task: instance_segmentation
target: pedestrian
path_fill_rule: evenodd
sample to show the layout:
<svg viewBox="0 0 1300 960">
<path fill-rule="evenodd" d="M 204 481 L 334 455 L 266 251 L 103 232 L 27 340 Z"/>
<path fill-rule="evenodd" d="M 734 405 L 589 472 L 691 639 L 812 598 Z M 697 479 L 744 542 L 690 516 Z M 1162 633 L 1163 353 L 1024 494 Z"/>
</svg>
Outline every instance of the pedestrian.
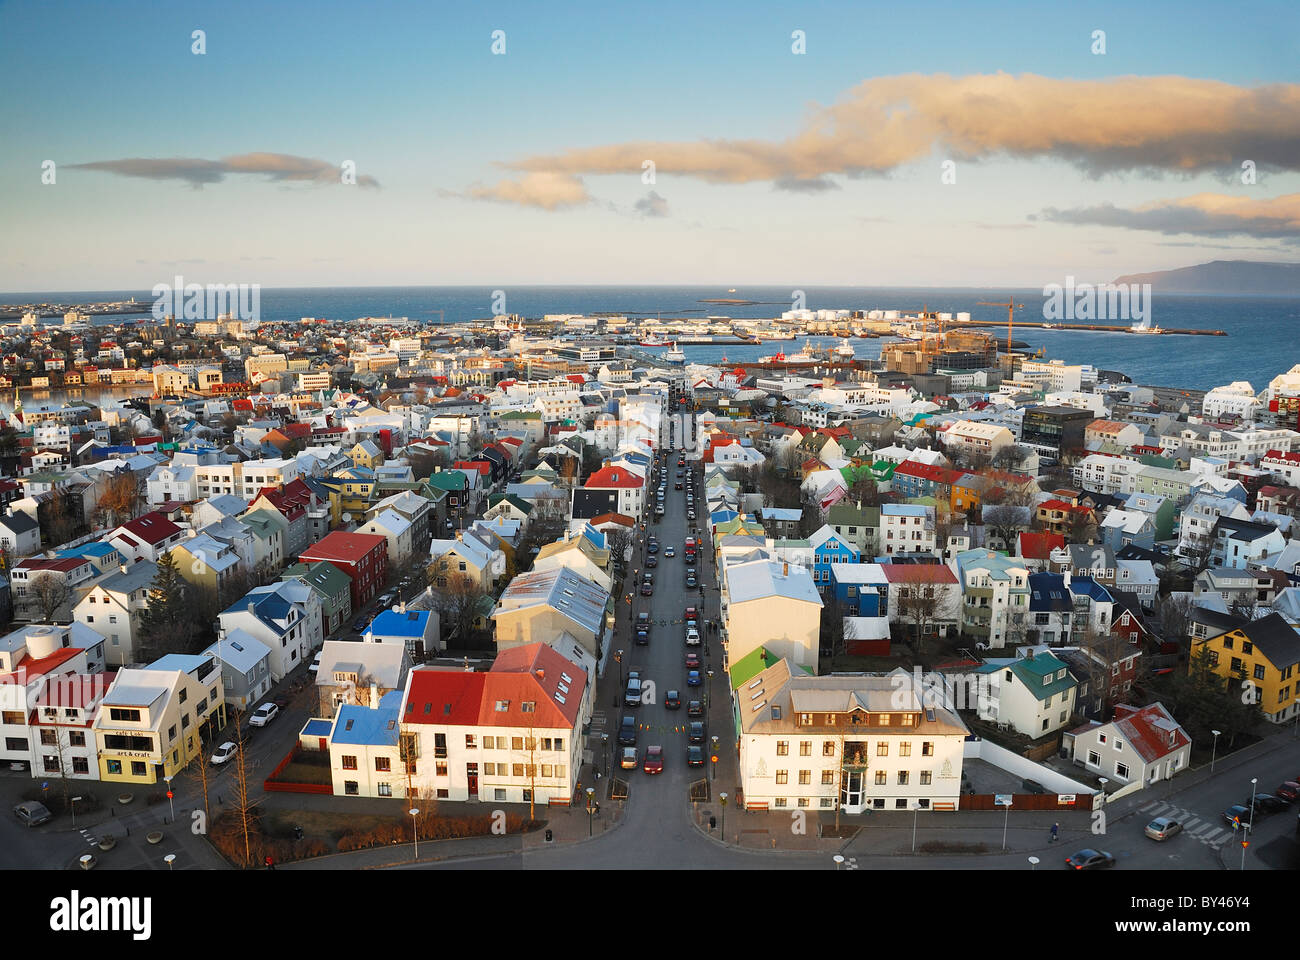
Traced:
<svg viewBox="0 0 1300 960">
<path fill-rule="evenodd" d="M 267 854 L 264 859 L 264 864 L 267 870 L 274 870 L 274 863 L 273 859 L 271 855 Z"/>
<path fill-rule="evenodd" d="M 1051 842 L 1056 842 L 1058 839 L 1059 826 L 1059 822 L 1054 823 L 1051 829 Z"/>
</svg>

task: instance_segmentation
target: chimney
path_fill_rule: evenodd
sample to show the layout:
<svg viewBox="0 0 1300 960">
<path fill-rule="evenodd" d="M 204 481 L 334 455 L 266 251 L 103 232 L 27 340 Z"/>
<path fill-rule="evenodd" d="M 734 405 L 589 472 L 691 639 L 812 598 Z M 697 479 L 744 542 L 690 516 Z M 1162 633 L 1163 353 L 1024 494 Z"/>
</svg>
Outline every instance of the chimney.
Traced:
<svg viewBox="0 0 1300 960">
<path fill-rule="evenodd" d="M 541 680 L 545 680 L 545 672 L 544 668 L 538 668 L 537 673 L 537 677 Z"/>
<path fill-rule="evenodd" d="M 255 614 L 256 610 L 256 606 L 255 602 L 251 601 L 247 604 L 247 609 L 250 614 Z"/>
<path fill-rule="evenodd" d="M 783 562 L 783 577 L 788 577 L 789 566 L 788 562 Z"/>
<path fill-rule="evenodd" d="M 120 572 L 124 574 L 128 572 L 128 568 L 126 564 L 120 564 Z"/>
<path fill-rule="evenodd" d="M 370 700 L 369 705 L 372 710 L 377 710 L 379 705 L 378 687 L 376 683 L 370 683 Z"/>
</svg>

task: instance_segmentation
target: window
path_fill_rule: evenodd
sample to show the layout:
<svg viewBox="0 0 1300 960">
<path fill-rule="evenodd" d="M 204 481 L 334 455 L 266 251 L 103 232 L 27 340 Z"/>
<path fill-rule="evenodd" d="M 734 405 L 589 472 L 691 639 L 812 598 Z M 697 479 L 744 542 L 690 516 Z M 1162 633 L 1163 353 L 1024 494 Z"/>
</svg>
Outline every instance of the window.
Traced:
<svg viewBox="0 0 1300 960">
<path fill-rule="evenodd" d="M 887 771 L 879 770 L 875 772 L 875 785 L 887 785 Z"/>
<path fill-rule="evenodd" d="M 1253 644 L 1249 641 L 1243 640 L 1241 650 L 1242 654 L 1251 654 L 1253 651 Z"/>
<path fill-rule="evenodd" d="M 497 764 L 493 762 L 486 762 L 484 765 L 484 775 L 489 777 L 496 775 L 496 770 Z M 505 765 L 503 763 L 503 771 Z"/>
<path fill-rule="evenodd" d="M 1114 748 L 1117 752 L 1122 751 L 1123 747 L 1123 741 L 1117 738 L 1114 742 Z"/>
<path fill-rule="evenodd" d="M 435 758 L 447 758 L 446 733 L 435 733 Z"/>
<path fill-rule="evenodd" d="M 811 785 L 811 770 L 799 770 L 799 785 Z"/>
<path fill-rule="evenodd" d="M 829 740 L 823 742 L 823 756 L 834 756 L 836 752 L 836 746 L 835 741 Z"/>
<path fill-rule="evenodd" d="M 1265 666 L 1262 664 L 1255 664 L 1253 672 L 1254 679 L 1261 680 L 1265 679 Z"/>
<path fill-rule="evenodd" d="M 877 756 L 882 757 L 889 756 L 889 742 L 881 741 L 877 743 Z"/>
<path fill-rule="evenodd" d="M 89 771 L 87 758 L 81 757 L 74 757 L 72 761 L 72 766 L 74 774 L 88 774 Z"/>
<path fill-rule="evenodd" d="M 84 732 L 79 731 L 69 732 L 69 745 L 75 747 L 84 747 L 86 744 L 86 736 Z"/>
<path fill-rule="evenodd" d="M 525 769 L 524 764 L 513 764 L 511 768 L 511 776 L 518 778 L 523 778 L 525 775 Z"/>
<path fill-rule="evenodd" d="M 907 785 L 909 781 L 909 771 L 899 771 L 897 775 L 897 781 L 898 785 Z"/>
<path fill-rule="evenodd" d="M 55 730 L 42 729 L 40 733 L 40 738 L 42 745 L 53 746 L 57 744 L 57 735 Z"/>
<path fill-rule="evenodd" d="M 811 741 L 800 741 L 800 756 L 811 756 Z"/>
<path fill-rule="evenodd" d="M 934 755 L 934 742 L 927 741 L 922 743 L 922 756 L 930 757 Z"/>
<path fill-rule="evenodd" d="M 1117 777 L 1127 779 L 1129 776 L 1129 769 L 1127 765 L 1123 763 L 1116 763 L 1115 773 Z"/>
<path fill-rule="evenodd" d="M 391 772 L 391 762 L 390 758 L 384 757 L 375 757 L 375 772 Z"/>
<path fill-rule="evenodd" d="M 477 749 L 477 737 L 473 734 L 465 734 L 465 745 L 466 749 Z"/>
<path fill-rule="evenodd" d="M 392 789 L 390 784 L 386 783 L 379 783 L 377 786 L 377 795 L 381 797 L 392 797 Z"/>
<path fill-rule="evenodd" d="M 496 788 L 494 791 L 494 800 L 503 801 L 507 799 L 506 795 L 507 791 L 503 788 Z"/>
<path fill-rule="evenodd" d="M 140 710 L 136 709 L 132 709 L 110 708 L 110 716 L 111 720 L 121 722 L 139 722 L 141 718 Z M 5 722 L 11 722 L 6 719 Z M 21 719 L 17 722 L 22 722 Z"/>
<path fill-rule="evenodd" d="M 899 744 L 899 755 L 903 757 L 907 757 L 911 756 L 912 746 L 911 742 L 904 742 Z"/>
<path fill-rule="evenodd" d="M 358 768 L 356 756 L 346 755 L 342 757 L 342 769 L 347 770 L 357 770 Z"/>
<path fill-rule="evenodd" d="M 821 776 L 821 783 L 824 785 L 834 785 L 834 778 L 835 770 L 823 770 Z"/>
<path fill-rule="evenodd" d="M 1087 761 L 1088 765 L 1096 767 L 1100 765 L 1100 755 L 1095 751 L 1089 751 Z"/>
<path fill-rule="evenodd" d="M 788 770 L 778 770 L 776 773 L 775 782 L 778 784 L 788 784 Z"/>
<path fill-rule="evenodd" d="M 920 771 L 920 785 L 931 785 L 932 781 L 932 771 Z"/>
<path fill-rule="evenodd" d="M 132 761 L 132 775 L 135 776 L 141 777 L 146 775 L 146 764 L 141 761 Z"/>
<path fill-rule="evenodd" d="M 789 741 L 778 741 L 776 747 L 776 754 L 779 756 L 787 756 L 789 753 Z"/>
<path fill-rule="evenodd" d="M 435 776 L 448 776 L 448 764 L 445 762 L 435 762 Z"/>
<path fill-rule="evenodd" d="M 781 808 L 786 807 L 787 803 L 786 798 L 776 798 L 774 801 L 774 807 Z"/>
</svg>

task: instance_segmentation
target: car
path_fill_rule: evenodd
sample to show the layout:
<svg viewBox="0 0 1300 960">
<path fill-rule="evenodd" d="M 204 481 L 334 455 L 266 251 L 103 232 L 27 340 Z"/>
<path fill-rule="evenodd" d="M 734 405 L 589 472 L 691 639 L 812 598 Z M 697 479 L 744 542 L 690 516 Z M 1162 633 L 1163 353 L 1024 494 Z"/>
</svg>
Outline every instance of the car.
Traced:
<svg viewBox="0 0 1300 960">
<path fill-rule="evenodd" d="M 679 691 L 674 689 L 666 692 L 664 704 L 665 708 L 671 710 L 678 710 L 681 706 L 681 700 Z"/>
<path fill-rule="evenodd" d="M 705 724 L 701 721 L 690 722 L 688 729 L 688 742 L 692 744 L 704 744 L 707 738 L 706 735 Z"/>
<path fill-rule="evenodd" d="M 322 657 L 322 653 L 318 651 L 315 655 L 308 669 L 313 675 L 318 673 Z"/>
<path fill-rule="evenodd" d="M 682 481 L 678 480 L 675 484 L 675 490 L 679 491 L 683 489 L 683 485 Z"/>
<path fill-rule="evenodd" d="M 618 742 L 620 746 L 635 746 L 637 738 L 637 729 L 635 721 L 631 715 L 622 717 L 618 738 Z"/>
<path fill-rule="evenodd" d="M 1089 848 L 1085 848 L 1068 857 L 1065 862 L 1067 867 L 1077 870 L 1092 869 L 1104 867 L 1111 867 L 1115 865 L 1115 858 L 1105 851 L 1100 851 Z"/>
<path fill-rule="evenodd" d="M 658 557 L 652 554 L 647 557 L 645 565 L 649 569 L 657 568 L 658 564 Z"/>
<path fill-rule="evenodd" d="M 1047 789 L 1037 781 L 1030 779 L 1025 779 L 1022 783 L 1022 787 L 1027 793 L 1036 794 L 1043 794 L 1047 793 Z"/>
<path fill-rule="evenodd" d="M 646 774 L 657 774 L 663 772 L 663 750 L 662 746 L 654 745 L 647 748 L 643 769 Z"/>
<path fill-rule="evenodd" d="M 696 520 L 696 515 L 694 510 L 689 510 L 687 516 L 688 520 Z"/>
<path fill-rule="evenodd" d="M 258 707 L 249 718 L 249 723 L 253 726 L 262 727 L 267 725 L 278 715 L 279 707 L 273 702 L 267 702 Z"/>
<path fill-rule="evenodd" d="M 1274 790 L 1275 795 L 1289 801 L 1294 801 L 1300 798 L 1300 782 L 1294 781 L 1286 781 Z"/>
<path fill-rule="evenodd" d="M 649 632 L 646 630 L 638 629 L 635 634 L 635 641 L 637 645 L 648 645 L 650 641 L 649 638 Z"/>
<path fill-rule="evenodd" d="M 653 583 L 650 581 L 646 581 L 641 584 L 640 593 L 643 596 L 653 596 Z"/>
<path fill-rule="evenodd" d="M 639 753 L 637 747 L 624 747 L 622 753 L 620 763 L 621 769 L 636 769 L 639 762 Z"/>
<path fill-rule="evenodd" d="M 689 646 L 696 646 L 700 644 L 700 636 L 697 628 L 693 626 L 688 626 L 686 630 L 685 643 Z"/>
<path fill-rule="evenodd" d="M 687 606 L 685 609 L 684 616 L 686 620 L 698 620 L 699 616 L 698 609 L 693 606 Z"/>
<path fill-rule="evenodd" d="M 675 557 L 675 548 L 671 546 L 666 546 L 663 551 L 663 556 L 666 558 L 671 558 Z"/>
<path fill-rule="evenodd" d="M 1168 817 L 1159 817 L 1147 824 L 1144 830 L 1145 835 L 1153 840 L 1162 841 L 1166 840 L 1182 831 L 1182 823 Z"/>
<path fill-rule="evenodd" d="M 214 751 L 210 759 L 211 765 L 219 765 L 223 764 L 233 757 L 237 751 L 237 745 L 233 742 L 228 741 L 219 745 Z"/>
<path fill-rule="evenodd" d="M 685 667 L 692 669 L 699 669 L 701 664 L 701 659 L 699 655 L 696 651 L 690 650 L 685 655 Z"/>
<path fill-rule="evenodd" d="M 352 631 L 359 633 L 364 632 L 369 622 L 368 618 L 363 617 L 352 623 Z"/>
<path fill-rule="evenodd" d="M 702 682 L 701 675 L 699 670 L 690 670 L 687 674 L 687 678 L 686 682 L 688 686 L 700 686 Z"/>
<path fill-rule="evenodd" d="M 647 549 L 650 554 L 655 554 L 659 552 L 659 546 L 658 541 L 654 538 L 650 538 L 647 543 Z"/>
<path fill-rule="evenodd" d="M 694 574 L 688 574 L 685 581 L 685 586 L 688 588 L 693 589 L 698 587 L 698 580 Z"/>
<path fill-rule="evenodd" d="M 652 623 L 651 617 L 649 611 L 642 611 L 637 614 L 635 629 L 648 631 L 651 629 Z"/>
<path fill-rule="evenodd" d="M 1248 831 L 1252 830 L 1251 815 L 1251 811 L 1248 807 L 1239 804 L 1231 806 L 1223 812 L 1223 817 L 1225 821 L 1231 825 L 1237 826 Z"/>
<path fill-rule="evenodd" d="M 384 594 L 379 598 L 377 607 L 387 608 L 396 600 L 396 594 L 390 591 Z"/>
<path fill-rule="evenodd" d="M 35 801 L 24 801 L 14 806 L 13 811 L 16 817 L 28 827 L 33 827 L 46 823 L 52 819 L 52 814 L 42 803 Z"/>
<path fill-rule="evenodd" d="M 1252 801 L 1254 808 L 1257 813 L 1270 813 L 1282 810 L 1288 806 L 1287 802 L 1279 797 L 1264 793 L 1258 793 L 1253 796 Z"/>
<path fill-rule="evenodd" d="M 704 711 L 702 701 L 698 700 L 689 700 L 687 712 L 688 717 L 704 717 Z"/>
<path fill-rule="evenodd" d="M 705 761 L 702 747 L 695 745 L 687 747 L 687 763 L 688 767 L 697 767 L 704 766 Z"/>
<path fill-rule="evenodd" d="M 684 558 L 686 562 L 691 564 L 695 563 L 697 559 L 697 554 L 693 551 L 688 551 L 684 554 Z"/>
<path fill-rule="evenodd" d="M 624 701 L 625 706 L 634 707 L 641 705 L 641 682 L 638 678 L 629 679 L 625 693 Z"/>
</svg>

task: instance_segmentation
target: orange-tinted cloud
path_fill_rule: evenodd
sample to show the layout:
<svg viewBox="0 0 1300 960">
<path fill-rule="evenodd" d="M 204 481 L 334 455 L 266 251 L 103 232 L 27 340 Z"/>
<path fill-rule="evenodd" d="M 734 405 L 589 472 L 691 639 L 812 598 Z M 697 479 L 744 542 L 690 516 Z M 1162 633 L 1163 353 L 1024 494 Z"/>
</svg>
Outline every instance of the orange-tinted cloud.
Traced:
<svg viewBox="0 0 1300 960">
<path fill-rule="evenodd" d="M 1129 209 L 1108 204 L 1063 210 L 1048 208 L 1039 215 L 1039 219 L 1068 224 L 1109 226 L 1171 234 L 1189 234 L 1208 237 L 1244 236 L 1273 239 L 1300 238 L 1300 193 L 1262 199 L 1213 193 L 1202 193 L 1182 198 L 1160 201 Z"/>
<path fill-rule="evenodd" d="M 588 204 L 592 199 L 581 180 L 573 175 L 549 172 L 537 172 L 528 174 L 518 180 L 502 180 L 490 187 L 471 187 L 466 193 L 472 199 L 494 201 L 541 208 L 549 211 Z"/>
</svg>

